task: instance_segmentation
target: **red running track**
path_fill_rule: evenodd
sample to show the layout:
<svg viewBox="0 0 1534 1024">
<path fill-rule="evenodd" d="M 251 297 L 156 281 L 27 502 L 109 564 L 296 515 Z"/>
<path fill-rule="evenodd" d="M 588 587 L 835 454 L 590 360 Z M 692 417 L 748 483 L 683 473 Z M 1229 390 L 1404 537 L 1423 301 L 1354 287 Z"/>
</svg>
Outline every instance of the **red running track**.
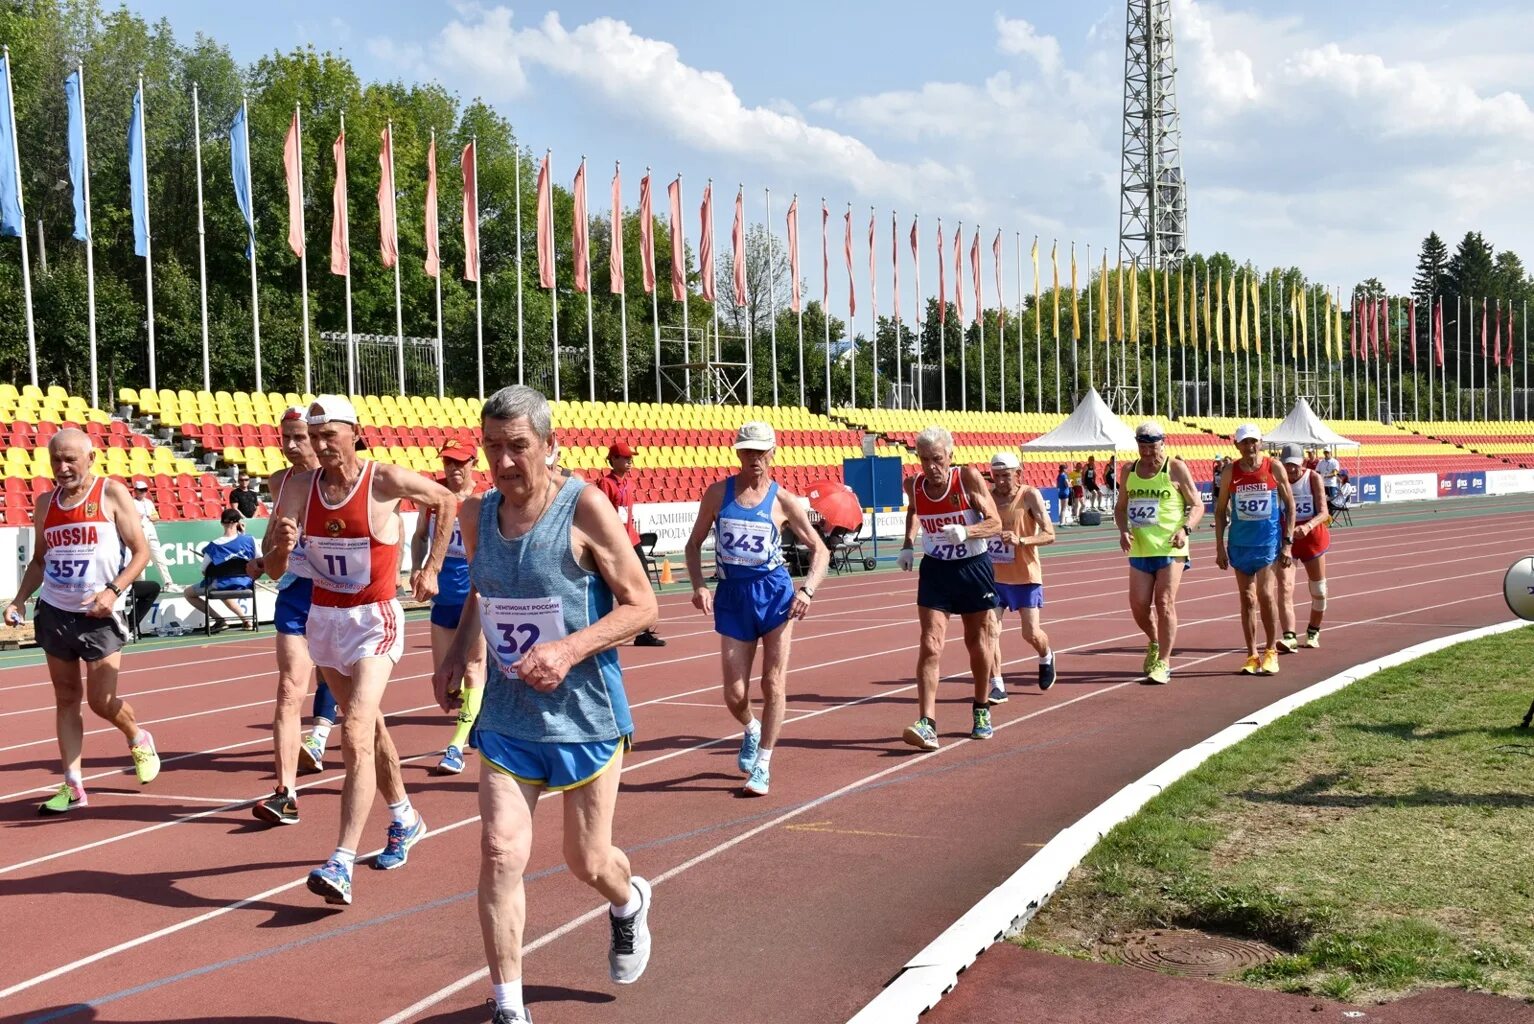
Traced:
<svg viewBox="0 0 1534 1024">
<path fill-rule="evenodd" d="M 1339 669 L 1424 639 L 1507 618 L 1498 583 L 1512 551 L 1529 549 L 1534 527 L 1524 509 L 1460 518 L 1453 533 L 1400 522 L 1338 530 L 1330 558 L 1331 602 L 1323 649 L 1285 657 L 1279 677 L 1243 678 L 1234 586 L 1201 544 L 1179 600 L 1182 628 L 1171 687 L 1136 685 L 1143 644 L 1124 607 L 1125 564 L 1116 551 L 1049 558 L 1047 624 L 1060 657 L 1061 683 L 1046 694 L 1034 688 L 1032 654 L 1009 634 L 1012 701 L 995 711 L 996 739 L 970 742 L 963 642 L 955 635 L 945 651 L 939 752 L 921 754 L 898 740 L 914 715 L 914 578 L 890 573 L 838 577 L 825 585 L 795 640 L 788 718 L 768 798 L 740 799 L 734 761 L 739 729 L 718 703 L 715 637 L 680 594 L 662 599 L 667 648 L 623 651 L 639 742 L 627 761 L 615 833 L 639 872 L 656 882 L 653 961 L 641 983 L 619 990 L 606 980 L 604 908 L 562 868 L 557 807 L 541 811 L 528 888 L 526 995 L 538 1023 L 845 1021 L 913 955 L 1059 830 L 1160 761 L 1255 709 Z M 87 718 L 88 810 L 58 819 L 37 818 L 33 807 L 57 781 L 51 694 L 40 666 L 0 670 L 0 895 L 15 936 L 0 967 L 0 1018 L 21 1021 L 484 1021 L 488 990 L 474 905 L 478 852 L 474 773 L 444 780 L 427 774 L 451 727 L 430 702 L 426 622 L 414 622 L 386 704 L 413 798 L 433 830 L 402 871 L 384 874 L 359 866 L 353 907 L 326 908 L 303 888 L 304 875 L 334 847 L 339 772 L 302 779 L 301 826 L 263 829 L 250 816 L 250 802 L 270 791 L 269 721 L 274 671 L 270 637 L 126 655 L 122 691 L 156 735 L 166 766 L 152 787 L 137 787 L 118 736 Z M 381 846 L 386 811 L 378 805 L 368 835 Z"/>
</svg>

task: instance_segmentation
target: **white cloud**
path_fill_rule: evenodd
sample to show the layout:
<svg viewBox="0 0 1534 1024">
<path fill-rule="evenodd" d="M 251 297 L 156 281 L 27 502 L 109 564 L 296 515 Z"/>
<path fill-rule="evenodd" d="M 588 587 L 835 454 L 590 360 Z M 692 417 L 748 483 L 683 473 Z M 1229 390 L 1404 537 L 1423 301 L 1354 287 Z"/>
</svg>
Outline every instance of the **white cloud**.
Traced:
<svg viewBox="0 0 1534 1024">
<path fill-rule="evenodd" d="M 1005 55 L 1024 55 L 1032 57 L 1046 76 L 1051 77 L 1057 73 L 1061 65 L 1061 47 L 1053 36 L 1038 34 L 1033 25 L 1023 19 L 1008 19 L 998 13 L 995 20 L 998 37 L 997 49 Z"/>
</svg>

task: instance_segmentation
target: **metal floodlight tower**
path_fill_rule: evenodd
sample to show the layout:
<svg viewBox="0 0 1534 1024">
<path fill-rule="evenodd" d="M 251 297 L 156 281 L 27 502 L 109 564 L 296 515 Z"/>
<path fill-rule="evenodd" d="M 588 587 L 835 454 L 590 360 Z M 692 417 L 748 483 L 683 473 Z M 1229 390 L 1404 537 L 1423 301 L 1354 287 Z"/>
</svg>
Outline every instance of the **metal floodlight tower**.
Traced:
<svg viewBox="0 0 1534 1024">
<path fill-rule="evenodd" d="M 1186 194 L 1180 159 L 1180 124 L 1175 95 L 1175 64 L 1171 19 L 1171 0 L 1127 0 L 1122 150 L 1120 245 L 1124 260 L 1148 269 L 1179 266 L 1186 253 L 1187 221 Z"/>
</svg>

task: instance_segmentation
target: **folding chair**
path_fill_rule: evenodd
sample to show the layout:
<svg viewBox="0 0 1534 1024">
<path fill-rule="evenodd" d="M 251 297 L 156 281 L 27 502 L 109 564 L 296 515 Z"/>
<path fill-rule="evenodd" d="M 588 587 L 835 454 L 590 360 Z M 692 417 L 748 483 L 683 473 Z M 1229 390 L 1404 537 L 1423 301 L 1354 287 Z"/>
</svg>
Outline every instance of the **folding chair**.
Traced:
<svg viewBox="0 0 1534 1024">
<path fill-rule="evenodd" d="M 241 558 L 232 558 L 222 564 L 210 567 L 203 575 L 203 597 L 210 605 L 213 600 L 248 598 L 251 603 L 251 622 L 250 631 L 258 632 L 260 628 L 256 599 L 257 589 L 253 578 L 248 586 L 239 587 L 218 585 L 220 580 L 247 576 L 247 561 Z M 212 636 L 213 614 L 205 616 L 204 627 L 205 635 Z"/>
<path fill-rule="evenodd" d="M 1328 500 L 1328 511 L 1333 523 L 1339 526 L 1351 526 L 1352 522 L 1349 505 L 1338 497 Z"/>
<path fill-rule="evenodd" d="M 658 533 L 652 532 L 645 532 L 640 534 L 640 540 L 635 550 L 638 554 L 645 571 L 657 589 L 661 586 L 660 570 L 654 559 L 654 549 L 658 541 Z"/>
</svg>

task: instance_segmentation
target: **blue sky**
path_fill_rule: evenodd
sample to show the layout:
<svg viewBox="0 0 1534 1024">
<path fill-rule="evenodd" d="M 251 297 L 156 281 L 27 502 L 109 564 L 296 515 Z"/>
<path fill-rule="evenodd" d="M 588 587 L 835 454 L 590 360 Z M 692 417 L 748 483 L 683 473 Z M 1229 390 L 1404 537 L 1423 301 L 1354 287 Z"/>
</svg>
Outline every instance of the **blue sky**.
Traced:
<svg viewBox="0 0 1534 1024">
<path fill-rule="evenodd" d="M 581 152 L 591 157 L 596 182 L 621 158 L 630 206 L 644 165 L 686 174 L 690 231 L 704 177 L 715 177 L 720 241 L 726 245 L 734 186 L 745 182 L 749 217 L 762 220 L 763 187 L 772 188 L 776 232 L 790 192 L 800 192 L 804 271 L 811 295 L 819 292 L 818 224 L 809 209 L 825 195 L 833 214 L 832 296 L 844 289 L 836 253 L 840 215 L 852 203 L 862 319 L 869 206 L 879 208 L 880 305 L 888 312 L 889 210 L 900 210 L 902 247 L 913 211 L 922 215 L 923 288 L 934 290 L 933 221 L 982 226 L 987 304 L 994 304 L 988 240 L 1004 229 L 1007 302 L 1016 301 L 1015 237 L 1040 236 L 1047 285 L 1050 240 L 1061 239 L 1063 274 L 1069 240 L 1092 245 L 1094 263 L 1117 236 L 1123 18 L 1122 4 L 814 3 L 780 0 L 769 18 L 755 5 L 561 3 L 557 7 L 459 3 L 266 0 L 262 5 L 136 0 L 129 6 L 150 19 L 166 16 L 183 39 L 204 30 L 226 43 L 241 62 L 308 43 L 347 54 L 364 78 L 436 79 L 465 98 L 483 96 L 511 119 L 525 145 L 555 150 L 555 176 L 567 184 Z M 1340 288 L 1372 275 L 1401 290 L 1410 281 L 1417 243 L 1431 229 L 1453 242 L 1469 228 L 1534 260 L 1534 59 L 1534 5 L 1466 2 L 1241 3 L 1173 0 L 1185 173 L 1190 185 L 1190 244 L 1197 251 L 1223 249 L 1264 266 L 1295 265 Z M 912 283 L 908 264 L 901 281 L 909 313 Z"/>
</svg>

